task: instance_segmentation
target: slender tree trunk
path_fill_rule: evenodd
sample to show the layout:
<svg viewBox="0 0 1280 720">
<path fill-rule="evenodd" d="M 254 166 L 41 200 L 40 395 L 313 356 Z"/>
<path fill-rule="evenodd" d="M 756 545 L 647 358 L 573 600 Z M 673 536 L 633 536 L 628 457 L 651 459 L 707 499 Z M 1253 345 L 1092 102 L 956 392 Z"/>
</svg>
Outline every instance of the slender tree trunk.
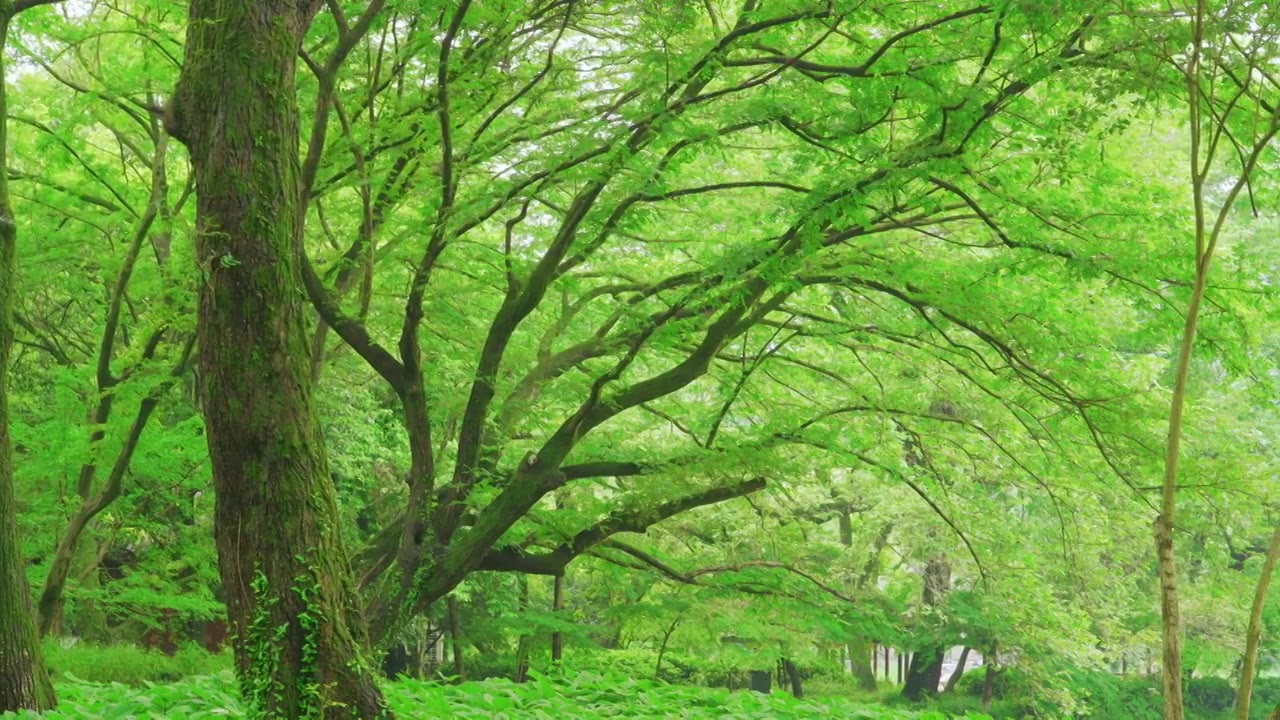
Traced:
<svg viewBox="0 0 1280 720">
<path fill-rule="evenodd" d="M 1275 528 L 1264 562 L 1260 577 L 1257 584 L 1246 637 L 1246 648 L 1244 653 L 1237 707 L 1237 720 L 1248 720 L 1253 685 L 1257 671 L 1256 667 L 1261 633 L 1262 616 L 1269 590 L 1269 585 L 1277 563 L 1277 556 L 1280 556 L 1280 523 Z"/>
<path fill-rule="evenodd" d="M 957 665 L 951 676 L 948 680 L 945 687 L 945 692 L 953 692 L 964 673 L 968 657 L 971 649 L 966 645 L 962 650 L 958 660 Z"/>
<path fill-rule="evenodd" d="M 64 592 L 80 538 L 93 519 L 122 494 L 124 480 L 142 435 L 159 401 L 159 395 L 153 392 L 142 399 L 105 481 L 97 493 L 92 493 L 93 483 L 99 472 L 99 461 L 95 456 L 81 466 L 76 490 L 81 502 L 61 536 L 37 601 L 38 629 L 42 637 L 59 632 L 64 602 Z M 111 363 L 127 288 L 143 248 L 157 219 L 168 215 L 166 165 L 168 161 L 168 139 L 158 121 L 152 118 L 151 131 L 154 142 L 151 195 L 143 216 L 138 219 L 126 258 L 116 278 L 101 342 L 98 351 L 98 391 L 100 398 L 93 413 L 89 439 L 91 447 L 101 444 L 106 435 L 105 427 L 112 415 L 116 386 L 120 380 L 112 375 Z M 184 373 L 188 357 L 185 352 L 171 376 L 175 383 Z M 152 348 L 144 351 L 143 360 L 151 359 Z"/>
<path fill-rule="evenodd" d="M 803 697 L 802 683 L 798 667 L 790 659 L 782 659 L 781 665 L 784 676 L 790 687 L 793 697 L 798 699 Z"/>
<path fill-rule="evenodd" d="M 201 392 L 216 491 L 215 532 L 242 694 L 253 713 L 270 718 L 389 718 L 366 655 L 367 634 L 340 534 L 336 499 L 312 396 L 303 290 L 299 266 L 302 218 L 295 63 L 301 40 L 321 4 L 320 0 L 191 0 L 184 64 L 167 117 L 170 132 L 189 148 L 197 189 L 197 256 L 203 275 L 197 312 Z"/>
<path fill-rule="evenodd" d="M 988 659 L 985 664 L 985 672 L 981 698 L 982 708 L 984 713 L 989 713 L 991 708 L 996 670 L 992 660 Z"/>
<path fill-rule="evenodd" d="M 158 396 L 144 398 L 114 463 L 107 481 L 100 492 L 84 500 L 71 518 L 58 544 L 37 603 L 38 630 L 41 637 L 54 633 L 60 626 L 64 601 L 64 592 L 79 541 L 92 519 L 119 497 L 123 489 L 123 481 L 146 424 L 158 403 Z"/>
<path fill-rule="evenodd" d="M 517 661 L 516 674 L 514 679 L 515 683 L 524 683 L 527 679 L 528 674 L 531 637 L 528 632 L 523 632 L 519 637 L 517 649 Z M 528 577 L 521 573 L 518 577 L 520 589 L 520 597 L 519 606 L 522 611 L 527 610 L 529 603 L 529 596 Z"/>
<path fill-rule="evenodd" d="M 553 592 L 553 600 L 552 611 L 558 616 L 564 605 L 564 585 L 565 579 L 563 573 L 554 577 Z M 551 658 L 554 663 L 558 663 L 562 660 L 563 648 L 563 633 L 558 630 L 552 633 L 551 640 Z"/>
<path fill-rule="evenodd" d="M 659 647 L 655 667 L 654 680 L 660 679 L 662 666 L 666 651 L 668 647 L 670 639 L 677 628 L 682 618 L 678 615 L 671 623 L 664 632 L 662 640 Z"/>
<path fill-rule="evenodd" d="M 22 709 L 43 710 L 54 708 L 55 700 L 40 648 L 17 523 L 17 508 L 13 477 L 11 440 L 9 434 L 8 386 L 10 355 L 14 339 L 13 308 L 16 255 L 16 224 L 7 185 L 7 100 L 5 86 L 4 52 L 10 22 L 18 10 L 12 2 L 0 2 L 0 713 Z"/>
</svg>

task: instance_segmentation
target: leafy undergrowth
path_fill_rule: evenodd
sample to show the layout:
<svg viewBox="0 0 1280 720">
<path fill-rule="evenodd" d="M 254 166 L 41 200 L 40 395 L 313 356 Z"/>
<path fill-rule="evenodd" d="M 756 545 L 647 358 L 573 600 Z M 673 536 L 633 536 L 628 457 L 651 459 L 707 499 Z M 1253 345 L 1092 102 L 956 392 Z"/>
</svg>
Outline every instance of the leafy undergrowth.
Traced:
<svg viewBox="0 0 1280 720">
<path fill-rule="evenodd" d="M 453 686 L 407 680 L 386 685 L 387 699 L 399 718 L 587 719 L 592 718 L 771 719 L 847 718 L 863 720 L 945 720 L 959 716 L 971 720 L 990 719 L 983 715 L 949 716 L 937 713 L 862 705 L 839 699 L 814 701 L 798 700 L 783 694 L 770 695 L 670 685 L 586 673 L 554 679 L 540 677 L 520 686 L 505 680 L 489 680 Z M 183 718 L 190 720 L 247 717 L 230 672 L 218 675 L 190 678 L 176 684 L 135 687 L 67 681 L 59 684 L 60 708 L 43 718 L 92 718 L 104 720 Z M 36 718 L 36 713 L 4 714 L 0 718 Z"/>
</svg>

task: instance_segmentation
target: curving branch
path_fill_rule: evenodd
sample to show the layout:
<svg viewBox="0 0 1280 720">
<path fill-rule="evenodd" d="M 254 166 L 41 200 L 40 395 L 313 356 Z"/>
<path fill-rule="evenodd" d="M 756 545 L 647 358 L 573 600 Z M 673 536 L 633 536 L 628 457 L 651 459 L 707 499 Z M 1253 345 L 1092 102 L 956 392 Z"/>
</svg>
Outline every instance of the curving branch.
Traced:
<svg viewBox="0 0 1280 720">
<path fill-rule="evenodd" d="M 756 492 L 766 487 L 766 481 L 760 477 L 736 485 L 714 488 L 665 502 L 651 508 L 642 508 L 615 511 L 602 520 L 576 534 L 550 552 L 530 555 L 526 548 L 496 548 L 487 553 L 478 569 L 558 576 L 575 559 L 620 533 L 644 533 L 650 527 L 662 521 L 695 508 L 719 503 Z"/>
</svg>

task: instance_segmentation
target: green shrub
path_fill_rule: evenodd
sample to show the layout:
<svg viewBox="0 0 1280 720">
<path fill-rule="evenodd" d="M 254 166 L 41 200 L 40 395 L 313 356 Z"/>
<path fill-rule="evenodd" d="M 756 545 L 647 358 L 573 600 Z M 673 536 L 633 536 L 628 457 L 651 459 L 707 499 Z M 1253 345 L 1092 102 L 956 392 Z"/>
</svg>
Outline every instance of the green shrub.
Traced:
<svg viewBox="0 0 1280 720">
<path fill-rule="evenodd" d="M 1063 685 L 1078 705 L 1077 715 L 1092 720 L 1158 720 L 1162 715 L 1162 700 L 1158 686 L 1151 678 L 1121 677 L 1103 671 L 1066 669 L 1052 676 L 1051 680 Z M 1064 709 L 1042 700 L 1030 678 L 1014 667 L 997 674 L 993 687 L 993 716 L 998 717 L 1060 717 Z M 974 672 L 963 675 L 956 692 L 959 696 L 977 697 L 981 695 L 985 672 Z M 1202 712 L 1193 716 L 1204 717 Z"/>
<path fill-rule="evenodd" d="M 1162 700 L 1159 687 L 1152 679 L 1140 677 L 1120 677 L 1107 672 L 1078 670 L 1068 674 L 1068 679 L 1072 695 L 1084 704 L 1091 720 L 1159 720 L 1162 716 Z"/>
<path fill-rule="evenodd" d="M 1187 709 L 1201 711 L 1214 712 L 1230 709 L 1235 702 L 1236 691 L 1231 683 L 1221 677 L 1206 677 L 1202 678 L 1193 678 L 1185 687 L 1185 702 Z"/>
<path fill-rule="evenodd" d="M 474 654 L 466 656 L 465 661 L 466 676 L 468 680 L 505 679 L 513 679 L 516 672 L 516 659 L 514 654 L 507 652 L 500 653 Z"/>
<path fill-rule="evenodd" d="M 566 670 L 619 676 L 637 680 L 654 680 L 658 656 L 658 651 L 644 648 L 630 648 L 617 650 L 581 650 L 567 655 L 564 664 Z M 676 653 L 668 652 L 663 655 L 660 674 L 656 679 L 673 684 L 699 684 L 703 682 L 706 668 L 700 667 L 697 659 Z"/>
<path fill-rule="evenodd" d="M 99 646 L 80 643 L 65 649 L 54 640 L 44 643 L 45 658 L 51 675 L 56 682 L 69 675 L 87 682 L 119 683 L 138 687 L 146 683 L 171 683 L 188 677 L 213 674 L 232 668 L 232 656 L 230 651 L 215 655 L 195 646 L 181 648 L 172 658 L 154 650 L 146 650 L 130 645 Z"/>
<path fill-rule="evenodd" d="M 1032 694 L 1032 685 L 1024 673 L 1019 668 L 1005 668 L 996 674 L 993 683 L 992 698 L 1020 697 Z M 954 693 L 974 697 L 981 697 L 986 675 L 985 668 L 980 667 L 965 673 L 958 683 Z"/>
<path fill-rule="evenodd" d="M 1268 713 L 1275 709 L 1280 707 L 1280 677 L 1265 677 L 1255 681 L 1251 695 L 1251 717 L 1265 718 Z"/>
</svg>

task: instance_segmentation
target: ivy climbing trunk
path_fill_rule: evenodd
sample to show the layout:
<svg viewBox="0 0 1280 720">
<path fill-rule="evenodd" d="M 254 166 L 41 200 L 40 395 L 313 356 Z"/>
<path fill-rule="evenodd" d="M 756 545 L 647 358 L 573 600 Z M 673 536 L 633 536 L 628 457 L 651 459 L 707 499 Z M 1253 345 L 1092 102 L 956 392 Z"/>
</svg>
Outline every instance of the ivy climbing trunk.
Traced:
<svg viewBox="0 0 1280 720">
<path fill-rule="evenodd" d="M 0 0 L 0 713 L 24 709 L 43 710 L 52 708 L 55 703 L 53 692 L 42 658 L 18 531 L 16 499 L 13 481 L 12 450 L 9 434 L 8 387 L 10 353 L 14 339 L 13 307 L 16 254 L 16 224 L 7 185 L 7 99 L 5 93 L 4 50 L 10 22 L 17 13 L 35 3 L 16 3 Z"/>
<path fill-rule="evenodd" d="M 200 388 L 216 491 L 215 533 L 242 693 L 255 714 L 270 718 L 390 718 L 366 657 L 367 635 L 340 535 L 336 499 L 314 405 L 299 260 L 302 218 L 295 60 L 302 39 L 321 3 L 313 0 L 191 0 L 184 63 L 166 118 L 171 134 L 188 146 L 197 187 L 197 257 L 203 274 L 198 312 Z"/>
</svg>

